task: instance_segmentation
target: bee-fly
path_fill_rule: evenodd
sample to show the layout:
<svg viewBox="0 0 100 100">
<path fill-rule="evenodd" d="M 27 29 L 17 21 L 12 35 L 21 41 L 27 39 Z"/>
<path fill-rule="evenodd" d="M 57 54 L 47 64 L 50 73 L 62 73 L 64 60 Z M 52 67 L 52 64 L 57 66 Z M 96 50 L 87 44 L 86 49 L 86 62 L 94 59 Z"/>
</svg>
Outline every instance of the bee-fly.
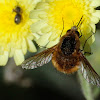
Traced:
<svg viewBox="0 0 100 100">
<path fill-rule="evenodd" d="M 56 69 L 62 72 L 67 74 L 75 72 L 76 72 L 79 68 L 83 76 L 88 82 L 93 84 L 94 85 L 100 86 L 100 78 L 99 76 L 92 67 L 80 49 L 80 41 L 79 39 L 80 35 L 77 29 L 77 26 L 73 26 L 72 28 L 68 30 L 64 36 L 60 39 L 59 43 L 52 47 L 32 57 L 24 61 L 21 66 L 23 67 L 21 68 L 31 69 L 38 68 L 36 67 L 42 66 L 47 63 L 51 60 L 52 60 L 52 62 Z M 82 18 L 81 19 L 82 21 Z"/>
</svg>

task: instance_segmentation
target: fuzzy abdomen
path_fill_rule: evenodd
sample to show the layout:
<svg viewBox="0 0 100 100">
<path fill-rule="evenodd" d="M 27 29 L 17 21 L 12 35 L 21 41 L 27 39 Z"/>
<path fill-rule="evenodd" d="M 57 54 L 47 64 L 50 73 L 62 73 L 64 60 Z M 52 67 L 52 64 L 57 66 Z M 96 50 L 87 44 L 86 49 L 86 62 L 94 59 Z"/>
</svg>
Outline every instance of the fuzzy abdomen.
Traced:
<svg viewBox="0 0 100 100">
<path fill-rule="evenodd" d="M 70 56 L 67 57 L 63 56 L 64 55 L 58 52 L 54 52 L 54 56 L 52 58 L 52 62 L 53 64 L 57 69 L 58 70 L 65 73 L 72 73 L 78 70 L 79 67 L 78 66 L 80 65 L 79 61 L 80 63 L 79 55 L 80 54 L 76 55 L 77 54 Z"/>
</svg>

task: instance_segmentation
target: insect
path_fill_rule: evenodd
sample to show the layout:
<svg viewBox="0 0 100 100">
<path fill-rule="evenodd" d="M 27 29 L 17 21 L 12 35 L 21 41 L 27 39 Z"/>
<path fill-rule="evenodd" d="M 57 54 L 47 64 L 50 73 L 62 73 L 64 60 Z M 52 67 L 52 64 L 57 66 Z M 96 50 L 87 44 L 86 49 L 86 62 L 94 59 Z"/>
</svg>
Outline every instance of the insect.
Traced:
<svg viewBox="0 0 100 100">
<path fill-rule="evenodd" d="M 48 63 L 51 59 L 52 61 L 52 62 L 55 68 L 61 72 L 68 74 L 70 73 L 77 72 L 75 71 L 80 70 L 83 76 L 88 82 L 93 84 L 94 85 L 100 86 L 100 78 L 99 76 L 92 67 L 80 49 L 80 39 L 79 41 L 80 35 L 77 29 L 77 26 L 73 26 L 72 28 L 68 30 L 64 36 L 62 36 L 59 42 L 59 43 L 52 47 L 32 57 L 24 61 L 21 66 L 23 67 L 21 68 L 32 69 L 33 69 Z"/>
<path fill-rule="evenodd" d="M 21 15 L 21 9 L 18 5 L 15 9 L 12 10 L 15 12 L 16 12 L 16 17 L 15 15 L 14 21 L 17 25 L 18 24 L 20 23 L 22 18 Z"/>
</svg>

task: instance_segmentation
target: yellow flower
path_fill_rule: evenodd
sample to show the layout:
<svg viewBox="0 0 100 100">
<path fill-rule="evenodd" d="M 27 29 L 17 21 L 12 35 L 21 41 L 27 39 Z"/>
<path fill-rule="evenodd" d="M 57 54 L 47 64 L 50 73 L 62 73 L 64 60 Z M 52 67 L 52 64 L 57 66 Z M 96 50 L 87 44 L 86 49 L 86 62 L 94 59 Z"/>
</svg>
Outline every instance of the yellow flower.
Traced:
<svg viewBox="0 0 100 100">
<path fill-rule="evenodd" d="M 63 30 L 63 31 L 62 35 L 66 34 L 66 32 L 69 28 L 70 30 L 72 26 L 77 25 L 77 23 L 81 20 L 79 19 L 83 16 L 84 21 L 83 22 L 78 31 L 81 33 L 82 33 L 82 38 L 81 36 L 80 41 L 82 42 L 82 46 L 86 40 L 90 35 L 91 37 L 88 41 L 88 43 L 89 45 L 93 43 L 94 39 L 95 41 L 94 35 L 91 36 L 92 33 L 95 32 L 95 24 L 99 22 L 100 18 L 100 12 L 99 10 L 95 10 L 96 7 L 100 6 L 100 1 L 98 0 L 44 0 L 44 2 L 42 2 L 38 3 L 35 9 L 31 12 L 30 17 L 30 18 L 34 19 L 38 19 L 36 20 L 38 21 L 31 25 L 31 29 L 34 34 L 32 34 L 36 37 L 35 41 L 41 46 L 45 46 L 50 47 L 58 43 L 62 30 Z M 64 21 L 64 25 L 63 24 Z M 64 30 L 63 29 L 64 26 Z"/>
<path fill-rule="evenodd" d="M 29 18 L 29 14 L 32 9 L 34 9 L 35 5 L 41 0 L 0 0 L 0 65 L 5 66 L 7 62 L 9 57 L 13 57 L 14 55 L 14 59 L 16 64 L 17 65 L 21 64 L 24 60 L 24 54 L 26 54 L 27 50 L 27 49 L 32 52 L 36 52 L 36 49 L 34 43 L 31 41 L 35 38 L 34 37 L 30 31 L 30 25 L 35 21 Z"/>
</svg>

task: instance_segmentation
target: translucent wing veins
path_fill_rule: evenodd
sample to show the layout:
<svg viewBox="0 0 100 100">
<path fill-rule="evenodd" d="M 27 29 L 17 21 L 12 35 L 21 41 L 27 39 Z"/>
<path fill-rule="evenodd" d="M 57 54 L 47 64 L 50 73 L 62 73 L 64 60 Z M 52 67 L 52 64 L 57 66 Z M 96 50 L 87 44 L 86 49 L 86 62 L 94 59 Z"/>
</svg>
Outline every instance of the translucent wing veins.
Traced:
<svg viewBox="0 0 100 100">
<path fill-rule="evenodd" d="M 47 63 L 52 59 L 52 56 L 56 46 L 54 46 L 50 48 L 32 57 L 26 60 L 21 64 L 22 68 L 28 69 L 32 69 L 36 68 L 40 66 L 42 66 Z"/>
<path fill-rule="evenodd" d="M 84 56 L 83 54 L 82 56 L 81 69 L 82 74 L 83 76 L 88 82 L 93 84 L 94 85 L 100 86 L 100 77 L 95 71 L 87 60 Z"/>
</svg>

